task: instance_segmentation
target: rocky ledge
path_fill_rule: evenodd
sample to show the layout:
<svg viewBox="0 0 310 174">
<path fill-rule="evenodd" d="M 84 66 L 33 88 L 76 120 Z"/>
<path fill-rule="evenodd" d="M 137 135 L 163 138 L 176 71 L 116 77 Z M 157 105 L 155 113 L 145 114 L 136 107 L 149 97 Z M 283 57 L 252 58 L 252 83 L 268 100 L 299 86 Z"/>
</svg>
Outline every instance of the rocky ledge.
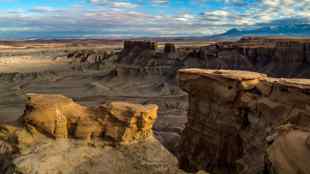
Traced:
<svg viewBox="0 0 310 174">
<path fill-rule="evenodd" d="M 183 169 L 191 172 L 203 169 L 215 174 L 233 174 L 240 173 L 244 174 L 265 173 L 269 174 L 276 173 L 286 174 L 299 173 L 307 174 L 310 170 L 309 156 L 310 148 L 309 144 L 310 134 L 309 128 L 310 118 L 310 80 L 294 79 L 280 79 L 268 77 L 264 74 L 244 71 L 220 70 L 183 69 L 178 72 L 180 87 L 189 94 L 189 105 L 188 122 L 182 136 L 179 155 L 180 165 Z"/>
<path fill-rule="evenodd" d="M 24 113 L 16 123 L 0 125 L 0 173 L 9 174 L 17 173 L 20 174 L 57 174 L 61 173 L 72 174 L 100 173 L 121 174 L 130 173 L 134 174 L 143 173 L 182 173 L 177 167 L 177 161 L 153 136 L 152 131 L 152 127 L 157 115 L 158 106 L 154 105 L 143 105 L 121 102 L 113 102 L 101 105 L 95 108 L 85 107 L 62 95 L 28 94 L 28 101 Z"/>
</svg>

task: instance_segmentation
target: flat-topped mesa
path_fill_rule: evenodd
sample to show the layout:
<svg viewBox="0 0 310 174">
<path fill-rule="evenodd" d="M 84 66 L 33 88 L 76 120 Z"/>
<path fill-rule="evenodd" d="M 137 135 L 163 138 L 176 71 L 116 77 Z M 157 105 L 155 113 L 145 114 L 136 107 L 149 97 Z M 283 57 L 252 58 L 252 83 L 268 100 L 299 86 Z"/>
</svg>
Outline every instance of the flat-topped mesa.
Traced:
<svg viewBox="0 0 310 174">
<path fill-rule="evenodd" d="M 108 104 L 101 105 L 95 108 L 83 106 L 75 102 L 71 99 L 61 95 L 35 94 L 29 94 L 24 115 L 16 122 L 21 126 L 16 127 L 13 125 L 0 125 L 0 139 L 5 141 L 7 140 L 21 138 L 16 142 L 23 143 L 26 136 L 28 144 L 30 144 L 37 140 L 34 135 L 40 135 L 56 139 L 63 138 L 68 138 L 90 140 L 97 138 L 107 140 L 113 143 L 128 144 L 143 140 L 152 135 L 152 126 L 156 119 L 158 107 L 155 105 L 144 105 L 121 102 L 112 102 Z M 23 136 L 19 136 L 21 132 Z"/>
<path fill-rule="evenodd" d="M 175 44 L 171 43 L 166 43 L 164 47 L 164 53 L 168 54 L 171 53 L 175 53 L 176 52 L 176 48 Z"/>
<path fill-rule="evenodd" d="M 203 169 L 215 174 L 234 174 L 239 173 L 250 174 L 262 172 L 266 167 L 265 161 L 270 161 L 271 165 L 276 164 L 275 167 L 267 167 L 272 169 L 279 167 L 277 161 L 273 161 L 274 158 L 264 159 L 268 146 L 277 139 L 278 127 L 288 124 L 293 125 L 299 129 L 306 129 L 310 127 L 310 80 L 296 79 L 282 79 L 270 78 L 263 74 L 244 71 L 222 70 L 184 69 L 178 72 L 179 82 L 180 87 L 189 94 L 189 103 L 188 122 L 182 136 L 179 158 L 181 167 L 189 171 L 195 171 Z M 294 153 L 288 149 L 286 153 Z"/>
<path fill-rule="evenodd" d="M 146 41 L 124 41 L 124 50 L 126 50 L 139 49 L 142 51 L 143 50 L 156 50 L 158 46 L 156 42 Z"/>
<path fill-rule="evenodd" d="M 306 62 L 309 63 L 310 55 L 310 39 L 293 39 L 285 38 L 287 39 L 281 38 L 254 38 L 252 39 L 244 39 L 239 42 L 249 42 L 246 44 L 242 44 L 243 49 L 243 54 L 251 59 L 256 59 L 253 61 L 258 61 L 257 59 L 262 57 L 271 59 L 269 61 L 277 63 L 278 62 L 284 64 L 291 63 L 289 64 L 301 65 Z M 266 61 L 268 60 L 263 60 Z"/>
</svg>

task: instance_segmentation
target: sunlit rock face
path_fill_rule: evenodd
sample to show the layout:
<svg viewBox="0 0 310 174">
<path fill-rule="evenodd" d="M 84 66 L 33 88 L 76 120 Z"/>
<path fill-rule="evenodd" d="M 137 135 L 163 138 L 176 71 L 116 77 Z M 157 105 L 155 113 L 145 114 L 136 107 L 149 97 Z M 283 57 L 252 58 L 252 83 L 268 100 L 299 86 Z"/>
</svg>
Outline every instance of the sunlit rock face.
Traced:
<svg viewBox="0 0 310 174">
<path fill-rule="evenodd" d="M 43 174 L 49 173 L 54 174 L 64 173 L 69 174 L 83 174 L 87 173 L 98 174 L 102 173 L 119 174 L 170 173 L 172 174 L 183 173 L 178 167 L 176 158 L 165 149 L 154 137 L 152 132 L 152 128 L 157 116 L 158 105 L 144 105 L 122 102 L 114 102 L 103 104 L 93 108 L 80 105 L 71 99 L 61 95 L 37 94 L 27 94 L 28 98 L 24 114 L 14 123 L 0 125 L 0 173 L 9 174 L 19 173 L 20 174 L 30 174 L 32 173 Z"/>
<path fill-rule="evenodd" d="M 114 102 L 100 106 L 96 108 L 86 107 L 76 103 L 71 99 L 61 95 L 28 94 L 28 102 L 24 113 L 20 120 L 25 126 L 31 126 L 33 127 L 43 134 L 53 138 L 69 138 L 69 137 L 89 140 L 89 139 L 97 137 L 108 137 L 113 139 L 113 141 L 123 143 L 131 143 L 131 142 L 149 137 L 152 133 L 152 127 L 157 117 L 157 113 L 158 107 L 155 105 L 148 105 L 144 106 L 142 105 L 123 102 Z"/>
<path fill-rule="evenodd" d="M 142 105 L 134 104 L 123 102 L 113 102 L 109 104 L 102 107 L 102 109 L 109 115 L 106 119 L 105 130 L 105 136 L 107 136 L 118 142 L 129 143 L 136 140 L 142 140 L 152 135 L 152 130 L 153 124 L 157 117 L 157 113 L 158 107 L 155 105 L 148 105 L 144 106 Z"/>
<path fill-rule="evenodd" d="M 295 142 L 298 147 L 306 140 L 307 133 L 303 134 L 303 138 L 295 138 L 295 132 L 291 132 L 294 136 L 289 136 L 287 140 L 284 136 L 278 136 L 280 127 L 288 124 L 293 125 L 299 129 L 305 129 L 309 127 L 310 119 L 310 81 L 298 79 L 284 79 L 270 78 L 263 74 L 244 71 L 222 70 L 185 69 L 178 72 L 179 86 L 189 94 L 189 103 L 188 122 L 182 136 L 179 154 L 180 166 L 189 171 L 194 171 L 205 169 L 211 173 L 220 174 L 224 173 L 229 174 L 241 173 L 250 174 L 262 172 L 272 169 L 276 171 L 283 171 L 281 168 L 284 163 L 279 162 L 280 158 L 276 149 L 283 143 L 288 143 L 290 146 L 285 147 L 285 153 L 293 155 L 288 157 L 287 162 L 294 167 L 294 162 L 290 163 L 294 156 L 294 148 L 291 148 Z M 301 164 L 293 170 L 309 171 L 306 166 Z M 266 155 L 268 147 L 270 156 L 267 161 Z M 304 156 L 297 156 L 301 159 L 308 158 Z M 305 145 L 300 148 L 308 149 Z M 285 171 L 293 171 L 286 168 Z"/>
<path fill-rule="evenodd" d="M 267 150 L 266 157 L 266 170 L 271 174 L 305 174 L 309 173 L 310 169 L 309 163 L 310 153 L 310 134 L 309 130 L 299 129 L 291 125 L 281 127 L 276 135 L 275 140 Z"/>
</svg>

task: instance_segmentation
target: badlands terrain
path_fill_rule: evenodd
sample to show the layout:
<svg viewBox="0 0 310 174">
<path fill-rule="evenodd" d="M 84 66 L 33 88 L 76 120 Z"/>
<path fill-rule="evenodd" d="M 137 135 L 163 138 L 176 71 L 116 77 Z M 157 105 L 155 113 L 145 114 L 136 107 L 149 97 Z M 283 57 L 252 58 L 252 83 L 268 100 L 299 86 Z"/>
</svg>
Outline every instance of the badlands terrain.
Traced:
<svg viewBox="0 0 310 174">
<path fill-rule="evenodd" d="M 303 174 L 310 173 L 309 164 L 309 107 L 310 81 L 305 79 L 310 77 L 310 40 L 289 38 L 262 38 L 249 37 L 233 42 L 186 42 L 166 43 L 147 41 L 102 41 L 98 40 L 34 42 L 3 42 L 0 46 L 0 119 L 2 124 L 0 128 L 0 171 L 5 174 L 18 173 L 25 174 L 66 173 L 136 173 L 202 173 L 206 171 L 217 174 L 256 173 L 272 174 L 276 173 L 287 174 L 294 173 Z"/>
</svg>

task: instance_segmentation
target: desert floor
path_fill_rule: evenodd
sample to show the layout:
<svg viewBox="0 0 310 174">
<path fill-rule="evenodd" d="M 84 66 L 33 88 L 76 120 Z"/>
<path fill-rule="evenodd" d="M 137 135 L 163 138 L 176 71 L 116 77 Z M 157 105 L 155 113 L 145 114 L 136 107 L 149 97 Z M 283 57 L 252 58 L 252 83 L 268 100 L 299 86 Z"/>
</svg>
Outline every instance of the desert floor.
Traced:
<svg viewBox="0 0 310 174">
<path fill-rule="evenodd" d="M 10 122 L 15 120 L 23 114 L 26 96 L 27 93 L 39 93 L 62 94 L 69 97 L 82 104 L 90 106 L 97 106 L 102 103 L 110 101 L 127 101 L 145 104 L 150 103 L 158 104 L 160 108 L 158 120 L 154 128 L 155 132 L 162 141 L 168 140 L 167 144 L 175 142 L 182 130 L 186 121 L 187 96 L 177 86 L 163 80 L 159 77 L 127 76 L 110 77 L 110 72 L 116 66 L 112 63 L 107 63 L 98 69 L 79 68 L 66 59 L 66 54 L 68 49 L 57 49 L 53 48 L 43 48 L 35 49 L 7 48 L 0 50 L 0 122 Z M 117 46 L 99 49 L 121 49 L 121 45 Z M 81 48 L 69 48 L 69 50 L 82 49 Z"/>
</svg>

